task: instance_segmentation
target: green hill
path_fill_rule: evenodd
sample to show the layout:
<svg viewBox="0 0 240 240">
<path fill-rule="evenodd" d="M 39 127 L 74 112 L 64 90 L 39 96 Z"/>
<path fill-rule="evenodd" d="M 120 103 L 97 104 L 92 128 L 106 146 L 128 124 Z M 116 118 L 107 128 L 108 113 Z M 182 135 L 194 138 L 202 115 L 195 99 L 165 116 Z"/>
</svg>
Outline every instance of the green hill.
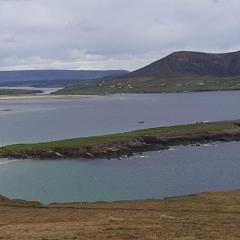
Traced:
<svg viewBox="0 0 240 240">
<path fill-rule="evenodd" d="M 118 77 L 105 78 L 88 84 L 84 86 L 77 85 L 65 88 L 56 94 L 101 94 L 124 93 L 153 93 L 174 92 L 197 91 L 231 90 L 236 90 L 240 89 L 240 52 L 218 54 L 195 52 L 187 52 L 182 51 L 173 53 L 145 67 L 130 73 L 124 76 Z"/>
</svg>

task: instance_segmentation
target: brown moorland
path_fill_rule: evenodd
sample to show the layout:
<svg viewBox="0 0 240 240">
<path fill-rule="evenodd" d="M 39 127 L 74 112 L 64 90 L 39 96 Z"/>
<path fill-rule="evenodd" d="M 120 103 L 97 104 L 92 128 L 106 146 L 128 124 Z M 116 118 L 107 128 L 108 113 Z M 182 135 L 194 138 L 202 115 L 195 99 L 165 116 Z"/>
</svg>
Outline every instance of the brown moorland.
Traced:
<svg viewBox="0 0 240 240">
<path fill-rule="evenodd" d="M 211 193 L 205 193 L 194 195 L 172 198 L 168 198 L 164 200 L 128 201 L 106 203 L 82 203 L 42 205 L 35 202 L 26 202 L 17 200 L 12 201 L 1 196 L 0 207 L 0 239 L 25 240 L 31 239 L 42 240 L 78 240 L 97 239 L 102 240 L 109 239 L 124 240 L 135 239 L 150 240 L 167 239 L 189 240 L 202 239 L 207 240 L 216 239 L 221 240 L 240 239 L 240 191 L 231 191 L 233 192 Z"/>
</svg>

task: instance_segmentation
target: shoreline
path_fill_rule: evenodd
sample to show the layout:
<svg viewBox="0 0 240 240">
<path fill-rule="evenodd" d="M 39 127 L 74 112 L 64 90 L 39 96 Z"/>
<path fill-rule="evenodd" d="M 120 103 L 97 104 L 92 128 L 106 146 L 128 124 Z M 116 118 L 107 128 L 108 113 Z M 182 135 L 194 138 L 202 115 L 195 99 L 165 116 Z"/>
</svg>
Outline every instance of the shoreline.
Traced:
<svg viewBox="0 0 240 240">
<path fill-rule="evenodd" d="M 225 89 L 213 89 L 197 90 L 193 90 L 175 91 L 145 91 L 127 92 L 102 92 L 98 93 L 88 92 L 85 93 L 83 92 L 75 94 L 70 94 L 69 95 L 76 96 L 80 95 L 81 96 L 103 96 L 122 95 L 133 95 L 158 94 L 172 94 L 191 93 L 199 93 L 218 92 L 229 92 L 240 91 L 240 88 L 227 88 Z M 53 95 L 55 95 L 64 96 L 65 94 L 60 94 L 57 92 L 52 94 Z M 66 94 L 67 95 L 69 94 Z"/>
<path fill-rule="evenodd" d="M 240 196 L 240 189 L 231 189 L 233 190 L 217 191 L 210 191 L 185 194 L 173 196 L 169 196 L 161 198 L 153 198 L 139 199 L 125 200 L 103 201 L 88 201 L 66 202 L 57 202 L 43 203 L 36 200 L 30 200 L 14 198 L 10 198 L 4 195 L 0 194 L 0 207 L 3 203 L 11 205 L 23 206 L 28 205 L 43 207 L 68 207 L 72 205 L 79 205 L 79 207 L 84 207 L 91 206 L 91 207 L 99 205 L 105 205 L 127 203 L 140 202 L 138 203 L 145 202 L 154 201 L 158 201 L 162 202 L 172 200 L 180 200 L 184 198 L 185 199 L 198 196 L 212 194 L 226 194 L 226 195 L 230 193 L 239 193 L 239 198 Z"/>
<path fill-rule="evenodd" d="M 60 95 L 44 94 L 40 95 L 40 94 L 38 95 L 17 95 L 13 96 L 7 95 L 0 96 L 0 101 L 9 100 L 43 100 L 51 100 L 58 99 L 56 100 L 67 99 L 75 99 L 88 98 L 95 97 L 92 95 Z"/>
<path fill-rule="evenodd" d="M 78 158 L 94 159 L 103 158 L 109 159 L 118 158 L 125 156 L 130 156 L 136 153 L 159 150 L 166 150 L 173 146 L 184 145 L 194 145 L 211 143 L 216 142 L 223 142 L 240 141 L 240 120 L 236 120 L 232 121 L 226 121 L 189 124 L 190 125 L 181 125 L 166 127 L 154 128 L 139 130 L 128 132 L 108 135 L 93 137 L 88 137 L 35 144 L 19 144 L 6 146 L 0 148 L 0 158 L 17 159 L 55 159 Z"/>
<path fill-rule="evenodd" d="M 167 94 L 185 94 L 198 93 L 219 92 L 226 92 L 239 91 L 240 93 L 240 87 L 239 89 L 235 89 L 213 90 L 207 90 L 201 91 L 203 90 L 195 91 L 190 91 L 170 92 L 118 92 L 114 93 L 94 94 L 57 94 L 53 93 L 49 94 L 44 94 L 24 95 L 0 95 L 0 101 L 5 100 L 39 100 L 66 99 L 70 99 L 91 98 L 97 97 L 116 96 L 137 95 L 157 95 L 162 94 L 160 95 Z"/>
</svg>

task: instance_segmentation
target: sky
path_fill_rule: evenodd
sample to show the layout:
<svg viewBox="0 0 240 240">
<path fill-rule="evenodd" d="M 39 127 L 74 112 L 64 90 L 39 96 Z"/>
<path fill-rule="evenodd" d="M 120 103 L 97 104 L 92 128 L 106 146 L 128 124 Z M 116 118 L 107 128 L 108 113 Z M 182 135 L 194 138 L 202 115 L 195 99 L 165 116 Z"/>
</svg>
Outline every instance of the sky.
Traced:
<svg viewBox="0 0 240 240">
<path fill-rule="evenodd" d="M 125 69 L 131 71 L 140 68 L 169 54 L 174 51 L 186 50 L 212 52 L 224 52 L 240 50 L 240 29 L 239 25 L 240 19 L 240 0 L 235 0 L 0 0 L 0 70 L 45 69 Z"/>
</svg>

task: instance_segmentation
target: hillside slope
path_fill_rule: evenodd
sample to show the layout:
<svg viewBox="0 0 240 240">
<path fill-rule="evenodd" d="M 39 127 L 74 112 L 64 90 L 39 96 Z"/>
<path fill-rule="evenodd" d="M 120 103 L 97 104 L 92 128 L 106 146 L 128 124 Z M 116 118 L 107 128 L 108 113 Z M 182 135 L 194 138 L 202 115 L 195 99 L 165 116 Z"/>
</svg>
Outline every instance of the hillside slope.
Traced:
<svg viewBox="0 0 240 240">
<path fill-rule="evenodd" d="M 174 77 L 199 76 L 210 76 L 221 77 L 240 76 L 240 52 L 227 53 L 221 54 L 204 53 L 198 52 L 192 52 L 183 51 L 179 52 L 176 52 L 145 67 L 131 73 L 126 76 L 126 78 L 131 77 L 159 77 L 163 78 Z"/>
<path fill-rule="evenodd" d="M 1 226 L 0 239 L 35 240 L 75 240 L 73 239 L 82 240 L 90 239 L 101 240 L 127 240 L 131 239 L 146 240 L 165 240 L 169 239 L 174 240 L 192 240 L 196 239 L 213 240 L 239 239 L 240 233 L 239 223 L 240 221 L 240 210 L 239 206 L 240 198 L 240 191 L 232 191 L 234 192 L 204 193 L 159 200 L 123 201 L 108 203 L 104 202 L 92 203 L 82 203 L 42 205 L 35 202 L 29 202 L 17 200 L 11 200 L 0 203 L 0 216 Z"/>
<path fill-rule="evenodd" d="M 150 93 L 173 92 L 198 91 L 229 90 L 235 90 L 240 89 L 240 52 L 237 52 L 218 54 L 182 51 L 173 53 L 147 66 L 121 77 L 117 77 L 109 79 L 105 79 L 98 82 L 92 83 L 85 86 L 84 87 L 76 86 L 65 89 L 58 93 L 85 94 L 100 94 L 123 93 Z"/>
</svg>

